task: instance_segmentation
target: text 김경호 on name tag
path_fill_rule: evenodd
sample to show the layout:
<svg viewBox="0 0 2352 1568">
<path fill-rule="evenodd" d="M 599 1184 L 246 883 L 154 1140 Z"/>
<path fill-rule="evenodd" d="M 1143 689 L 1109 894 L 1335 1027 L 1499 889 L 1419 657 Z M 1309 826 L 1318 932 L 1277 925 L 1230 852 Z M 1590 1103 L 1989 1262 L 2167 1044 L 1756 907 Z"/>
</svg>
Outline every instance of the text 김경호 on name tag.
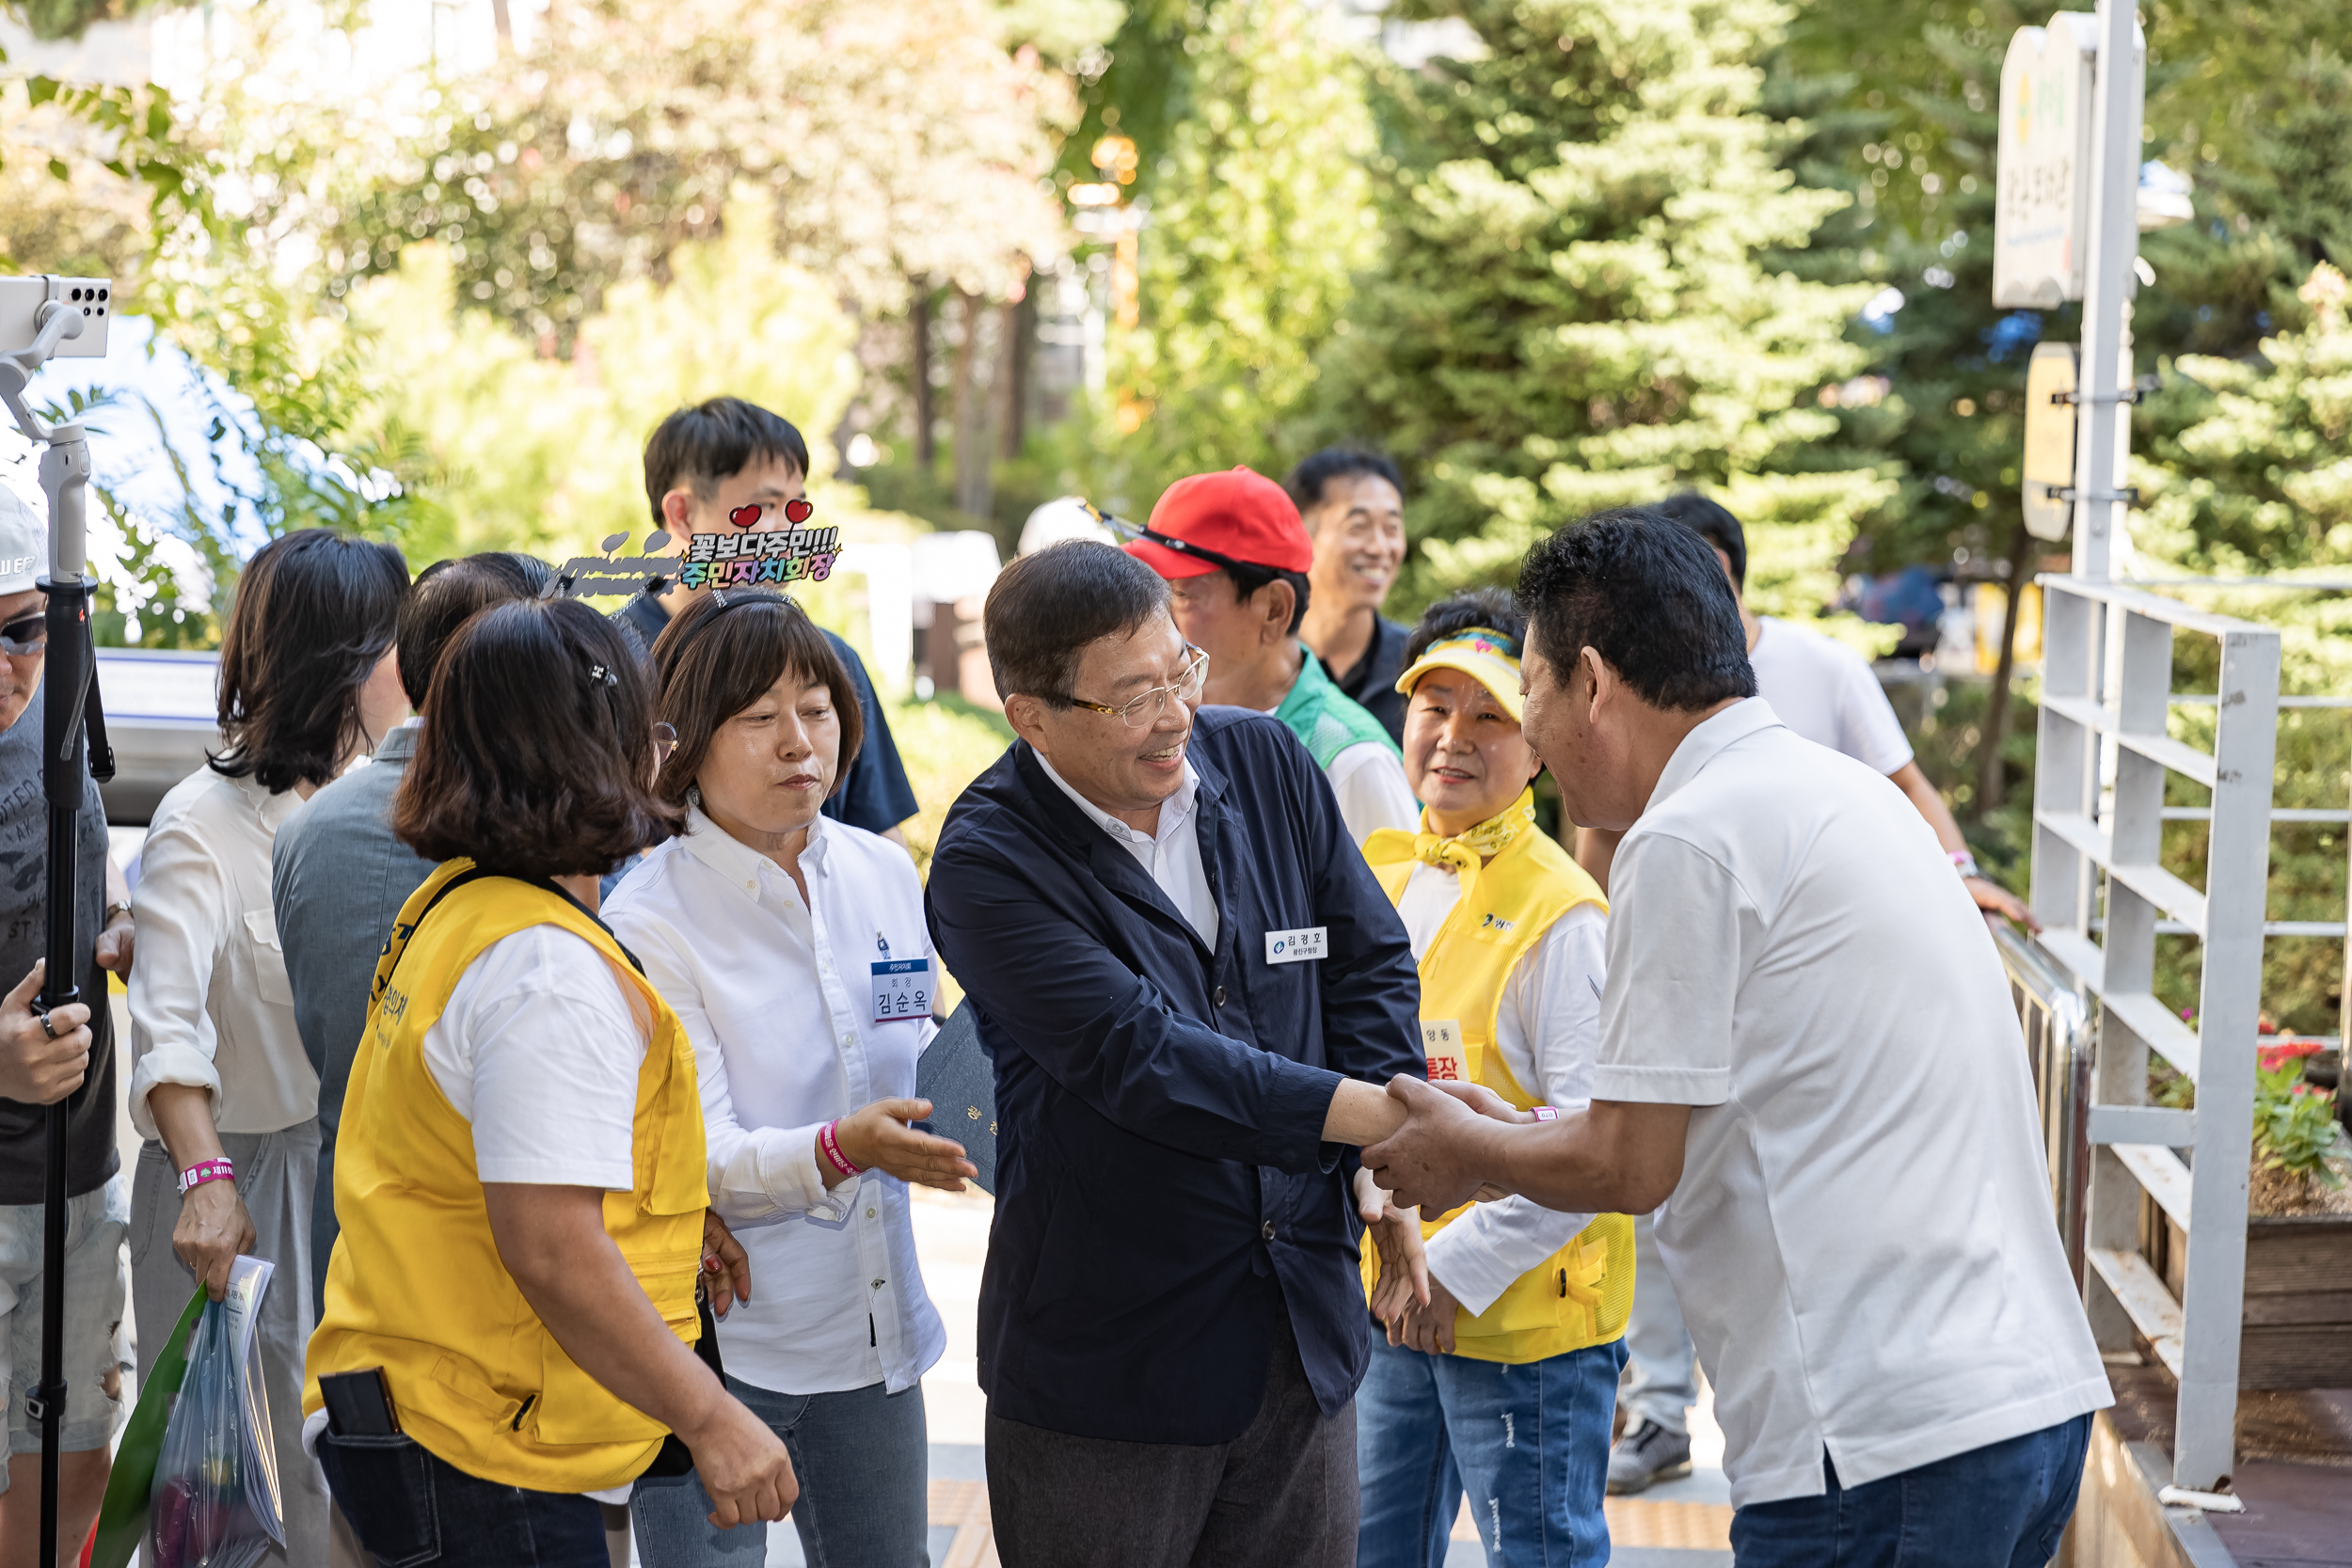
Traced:
<svg viewBox="0 0 2352 1568">
<path fill-rule="evenodd" d="M 1265 934 L 1265 961 L 1269 964 L 1281 964 L 1327 958 L 1327 927 L 1318 927 L 1281 931 L 1270 931 Z"/>
</svg>

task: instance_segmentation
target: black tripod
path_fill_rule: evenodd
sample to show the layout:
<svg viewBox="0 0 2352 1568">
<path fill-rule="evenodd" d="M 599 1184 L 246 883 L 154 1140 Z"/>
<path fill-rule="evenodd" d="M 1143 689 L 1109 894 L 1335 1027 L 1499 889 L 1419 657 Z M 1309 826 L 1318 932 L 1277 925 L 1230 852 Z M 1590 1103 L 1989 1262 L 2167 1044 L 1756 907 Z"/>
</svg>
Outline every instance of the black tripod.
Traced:
<svg viewBox="0 0 2352 1568">
<path fill-rule="evenodd" d="M 39 584 L 47 592 L 44 690 L 43 791 L 47 811 L 45 981 L 37 1004 L 41 1012 L 83 1000 L 76 983 L 84 937 L 76 929 L 78 820 L 83 806 L 85 731 L 90 750 L 88 774 L 103 782 L 113 777 L 113 761 L 101 713 L 88 621 L 90 583 L 86 573 L 86 486 L 90 467 L 86 432 L 76 423 L 43 426 L 24 402 L 29 380 L 64 340 L 81 336 L 83 311 L 55 299 L 39 309 L 34 343 L 0 357 L 0 397 L 27 438 L 45 447 L 38 473 L 49 505 L 51 572 Z M 42 1330 L 40 1379 L 27 1394 L 27 1412 L 41 1436 L 40 1528 L 44 1564 L 56 1562 L 59 1520 L 60 1430 L 67 1391 L 63 1379 L 64 1279 L 68 1224 L 67 1136 L 69 1113 L 90 1090 L 95 1064 L 80 1090 L 46 1108 Z M 108 1005 L 103 992 L 89 1002 L 93 1009 Z"/>
</svg>

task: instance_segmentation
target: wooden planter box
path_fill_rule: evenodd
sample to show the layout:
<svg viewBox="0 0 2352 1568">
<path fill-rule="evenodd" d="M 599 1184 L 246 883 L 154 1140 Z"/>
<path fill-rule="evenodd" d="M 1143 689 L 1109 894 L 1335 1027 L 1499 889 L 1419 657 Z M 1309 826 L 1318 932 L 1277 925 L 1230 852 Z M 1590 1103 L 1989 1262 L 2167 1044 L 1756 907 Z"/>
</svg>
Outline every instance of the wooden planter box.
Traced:
<svg viewBox="0 0 2352 1568">
<path fill-rule="evenodd" d="M 2339 1388 L 2352 1386 L 2352 1214 L 2249 1216 L 2239 1384 L 2243 1389 Z M 2142 1195 L 2142 1253 L 2178 1300 L 2186 1248 L 2185 1234 L 2171 1217 Z"/>
</svg>

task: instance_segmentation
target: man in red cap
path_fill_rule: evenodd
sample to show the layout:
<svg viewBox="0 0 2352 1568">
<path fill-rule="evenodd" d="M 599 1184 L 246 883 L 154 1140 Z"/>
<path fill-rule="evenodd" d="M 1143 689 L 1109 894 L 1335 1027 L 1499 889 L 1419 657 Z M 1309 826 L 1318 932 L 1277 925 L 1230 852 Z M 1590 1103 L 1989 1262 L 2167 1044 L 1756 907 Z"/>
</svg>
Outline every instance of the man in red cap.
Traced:
<svg viewBox="0 0 2352 1568">
<path fill-rule="evenodd" d="M 1297 636 L 1308 604 L 1313 546 L 1292 499 L 1281 486 L 1242 466 L 1229 471 L 1190 475 L 1170 485 L 1126 550 L 1168 580 L 1173 616 L 1185 640 L 1210 655 L 1204 701 L 1271 713 L 1292 730 L 1326 773 L 1347 830 L 1358 844 L 1378 828 L 1417 831 L 1420 812 L 1403 773 L 1400 749 L 1378 721 L 1340 690 Z"/>
</svg>

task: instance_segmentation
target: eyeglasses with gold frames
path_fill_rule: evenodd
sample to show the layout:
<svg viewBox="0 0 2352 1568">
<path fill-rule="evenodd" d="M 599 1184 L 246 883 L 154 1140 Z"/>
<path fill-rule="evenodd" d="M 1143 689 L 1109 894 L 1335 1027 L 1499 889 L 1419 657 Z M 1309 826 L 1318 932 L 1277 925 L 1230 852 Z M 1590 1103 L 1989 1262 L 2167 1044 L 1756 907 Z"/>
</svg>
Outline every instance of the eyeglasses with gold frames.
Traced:
<svg viewBox="0 0 2352 1568">
<path fill-rule="evenodd" d="M 1187 704 L 1197 702 L 1204 689 L 1210 656 L 1187 642 L 1186 649 L 1194 656 L 1173 683 L 1145 690 L 1124 704 L 1114 706 L 1066 695 L 1055 699 L 1062 704 L 1118 718 L 1130 729 L 1149 728 L 1161 717 L 1170 697 Z"/>
</svg>

